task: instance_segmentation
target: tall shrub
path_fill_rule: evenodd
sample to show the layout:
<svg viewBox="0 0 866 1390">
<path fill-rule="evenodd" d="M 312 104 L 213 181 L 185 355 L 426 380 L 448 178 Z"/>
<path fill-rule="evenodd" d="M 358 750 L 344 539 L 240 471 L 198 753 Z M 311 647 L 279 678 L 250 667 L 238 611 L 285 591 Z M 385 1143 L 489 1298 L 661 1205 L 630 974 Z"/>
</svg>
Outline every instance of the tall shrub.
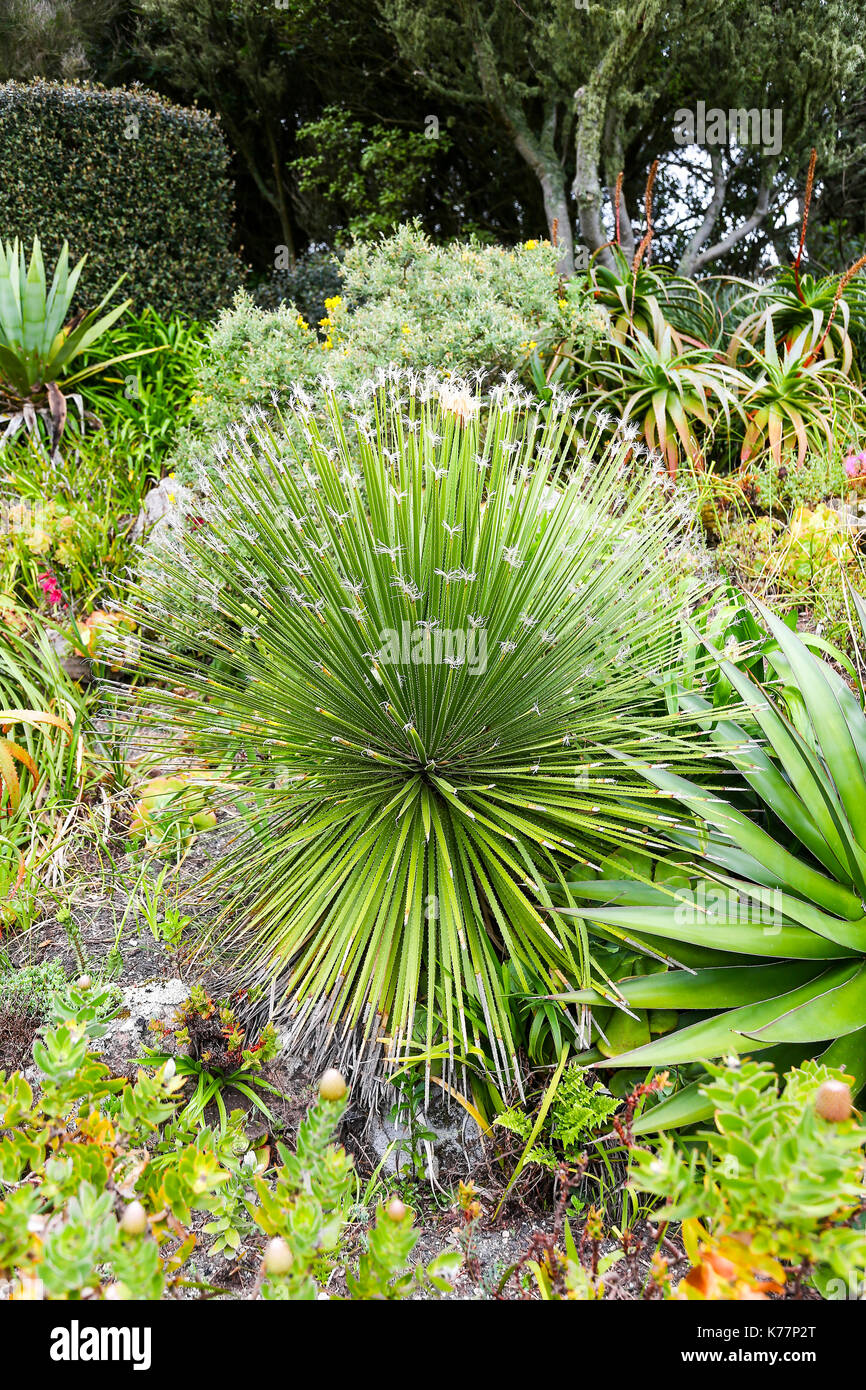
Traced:
<svg viewBox="0 0 866 1390">
<path fill-rule="evenodd" d="M 207 318 L 229 301 L 241 277 L 242 266 L 232 247 L 232 188 L 228 176 L 229 152 L 216 118 L 203 111 L 179 107 L 148 91 L 39 81 L 27 84 L 11 82 L 0 85 L 0 235 L 29 241 L 38 234 L 47 260 L 54 259 L 67 239 L 73 260 L 87 253 L 86 291 L 98 300 L 125 271 L 124 289 L 140 312 L 149 303 L 163 314 L 176 310 Z"/>
<path fill-rule="evenodd" d="M 244 407 L 269 405 L 272 391 L 286 392 L 299 382 L 310 388 L 324 372 L 343 390 L 355 390 L 378 369 L 393 363 L 412 369 L 434 368 L 444 374 L 482 374 L 489 380 L 512 374 L 530 383 L 530 358 L 536 348 L 577 341 L 584 347 L 604 329 L 604 319 L 593 306 L 589 293 L 565 295 L 557 272 L 557 251 L 549 242 L 531 241 L 512 249 L 471 240 L 437 245 L 414 223 L 399 227 L 392 235 L 355 243 L 343 256 L 339 292 L 326 299 L 324 315 L 309 322 L 293 303 L 282 303 L 272 312 L 258 306 L 242 292 L 210 332 L 209 349 L 202 361 L 193 430 L 178 454 L 179 465 L 207 450 L 216 435 L 228 429 Z"/>
</svg>

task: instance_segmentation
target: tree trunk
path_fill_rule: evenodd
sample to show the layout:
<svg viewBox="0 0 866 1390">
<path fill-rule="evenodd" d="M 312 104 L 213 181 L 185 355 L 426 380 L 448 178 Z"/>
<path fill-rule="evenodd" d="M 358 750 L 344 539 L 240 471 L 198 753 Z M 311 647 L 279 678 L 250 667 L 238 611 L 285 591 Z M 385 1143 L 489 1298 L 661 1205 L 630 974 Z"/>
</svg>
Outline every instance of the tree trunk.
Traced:
<svg viewBox="0 0 866 1390">
<path fill-rule="evenodd" d="M 606 119 L 604 136 L 605 156 L 605 174 L 608 197 L 613 211 L 615 236 L 617 224 L 617 196 L 616 187 L 618 179 L 623 172 L 625 162 L 619 120 L 619 112 L 613 105 L 609 105 Z M 629 261 L 633 260 L 636 249 L 634 233 L 624 193 L 620 188 L 618 217 L 619 235 L 618 241 L 623 252 Z"/>
<path fill-rule="evenodd" d="M 574 270 L 574 249 L 573 232 L 566 188 L 565 171 L 555 147 L 556 111 L 553 104 L 546 110 L 541 135 L 537 138 L 526 121 L 521 109 L 503 104 L 501 114 L 509 128 L 515 147 L 535 174 L 540 184 L 549 231 L 553 240 L 555 223 L 557 241 L 562 252 L 558 266 L 562 275 L 571 275 Z"/>
<path fill-rule="evenodd" d="M 678 267 L 679 274 L 692 276 L 706 265 L 724 255 L 759 226 L 765 219 L 769 210 L 773 171 L 767 169 L 763 174 L 752 215 L 719 241 L 705 250 L 701 249 L 709 236 L 723 201 L 728 181 L 726 177 L 720 191 L 718 184 L 701 226 L 696 233 Z"/>
<path fill-rule="evenodd" d="M 538 136 L 530 126 L 523 107 L 507 96 L 497 69 L 497 57 L 487 33 L 482 30 L 475 35 L 474 48 L 481 88 L 485 100 L 504 123 L 518 152 L 532 170 L 540 184 L 549 231 L 552 239 L 555 223 L 557 240 L 561 250 L 559 269 L 563 275 L 571 275 L 574 269 L 574 243 L 564 164 L 556 148 L 557 110 L 555 101 L 545 103 L 542 127 Z"/>
<path fill-rule="evenodd" d="M 609 242 L 601 217 L 602 199 L 601 170 L 603 141 L 606 120 L 611 94 L 637 56 L 642 45 L 649 40 L 651 31 L 661 12 L 661 0 L 635 0 L 621 11 L 621 26 L 586 84 L 575 93 L 577 124 L 573 190 L 578 208 L 579 225 L 582 238 L 591 251 L 600 251 L 602 260 L 611 264 L 612 258 L 602 250 Z"/>
<path fill-rule="evenodd" d="M 283 179 L 278 147 L 272 126 L 268 122 L 267 130 L 269 149 L 271 154 L 273 171 L 277 200 L 276 207 L 280 221 L 281 230 L 288 253 L 290 263 L 293 269 L 296 263 L 295 243 L 290 218 L 285 186 Z"/>
</svg>

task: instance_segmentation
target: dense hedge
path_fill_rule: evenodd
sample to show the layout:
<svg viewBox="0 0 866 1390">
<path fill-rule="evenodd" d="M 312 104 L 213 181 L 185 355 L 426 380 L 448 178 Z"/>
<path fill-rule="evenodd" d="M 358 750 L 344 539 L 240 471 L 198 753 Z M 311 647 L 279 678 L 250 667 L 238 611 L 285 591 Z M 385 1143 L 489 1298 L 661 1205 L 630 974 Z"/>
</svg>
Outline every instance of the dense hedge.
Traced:
<svg viewBox="0 0 866 1390">
<path fill-rule="evenodd" d="M 4 238 L 40 236 L 48 263 L 68 238 L 73 256 L 89 255 L 82 283 L 88 304 L 105 292 L 123 271 L 128 274 L 122 289 L 141 311 L 149 302 L 161 312 L 176 309 L 207 318 L 230 300 L 243 270 L 232 248 L 232 187 L 227 174 L 229 153 L 217 120 L 207 112 L 175 106 L 141 88 L 128 89 L 40 82 L 25 84 L 10 82 L 0 85 L 0 235 Z"/>
</svg>

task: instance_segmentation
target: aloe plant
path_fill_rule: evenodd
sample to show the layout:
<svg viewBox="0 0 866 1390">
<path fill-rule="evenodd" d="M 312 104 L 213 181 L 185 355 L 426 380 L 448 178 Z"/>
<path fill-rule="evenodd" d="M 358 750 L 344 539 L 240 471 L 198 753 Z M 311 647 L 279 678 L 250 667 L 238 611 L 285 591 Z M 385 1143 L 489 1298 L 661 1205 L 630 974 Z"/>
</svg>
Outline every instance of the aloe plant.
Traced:
<svg viewBox="0 0 866 1390">
<path fill-rule="evenodd" d="M 821 356 L 827 360 L 834 360 L 845 375 L 850 375 L 853 368 L 853 352 L 849 329 L 853 325 L 861 332 L 866 325 L 866 290 L 861 277 L 854 277 L 840 297 L 838 276 L 815 277 L 797 273 L 794 267 L 785 267 L 769 285 L 759 287 L 732 278 L 728 283 L 746 285 L 746 292 L 730 307 L 729 314 L 736 319 L 744 308 L 749 310 L 738 322 L 730 342 L 729 359 L 734 366 L 746 343 L 760 343 L 769 320 L 777 342 L 790 345 L 804 329 L 816 341 L 820 341 L 829 322 L 829 329 L 821 346 Z"/>
<path fill-rule="evenodd" d="M 709 348 L 684 346 L 669 324 L 663 326 L 657 342 L 636 329 L 608 360 L 586 364 L 586 374 L 598 392 L 596 399 L 601 410 L 612 406 L 622 418 L 639 420 L 648 446 L 664 453 L 670 475 L 675 477 L 680 460 L 685 457 L 697 466 L 703 462 L 703 449 L 697 430 L 711 432 L 718 410 L 730 427 L 732 411 L 741 414 L 737 393 L 749 387 L 741 373 L 718 359 Z"/>
<path fill-rule="evenodd" d="M 745 462 L 766 450 L 778 468 L 782 463 L 783 451 L 796 448 L 799 467 L 810 448 L 823 447 L 832 452 L 836 444 L 837 428 L 837 403 L 844 407 L 851 394 L 851 385 L 836 362 L 819 354 L 823 333 L 820 325 L 802 328 L 779 354 L 772 314 L 767 314 L 764 324 L 764 349 L 750 348 L 757 379 L 743 396 L 742 405 L 748 420 L 741 451 L 741 461 Z"/>
<path fill-rule="evenodd" d="M 602 931 L 624 932 L 655 952 L 686 953 L 688 967 L 619 982 L 620 1008 L 680 1009 L 680 1026 L 665 1037 L 606 1059 L 610 1067 L 675 1067 L 718 1057 L 783 1048 L 788 1061 L 819 1055 L 828 1066 L 844 1066 L 861 1087 L 866 1081 L 866 717 L 858 697 L 841 676 L 763 605 L 756 604 L 777 646 L 764 655 L 774 663 L 783 690 L 773 692 L 717 654 L 719 668 L 744 703 L 755 727 L 724 718 L 708 726 L 711 740 L 753 792 L 760 816 L 738 807 L 731 798 L 653 764 L 642 770 L 667 804 L 683 808 L 670 829 L 676 877 L 664 885 L 626 880 L 570 883 L 583 918 Z M 645 1128 L 700 1118 L 707 1114 L 694 1088 L 649 1115 Z M 591 989 L 564 993 L 559 999 L 586 1004 L 610 1003 L 610 994 Z M 699 695 L 683 696 L 691 711 L 701 718 L 710 708 Z M 854 597 L 861 622 L 866 620 L 864 604 Z"/>
<path fill-rule="evenodd" d="M 477 1010 L 486 1021 L 501 1080 L 514 1079 L 516 1059 L 500 960 L 511 959 L 518 989 L 590 979 L 587 935 L 563 920 L 553 926 L 546 880 L 606 853 L 609 846 L 652 841 L 651 789 L 614 755 L 657 748 L 676 762 L 694 761 L 679 715 L 668 712 L 649 671 L 669 666 L 682 593 L 663 551 L 675 542 L 658 483 L 643 463 L 630 482 L 624 462 L 632 446 L 623 439 L 599 459 L 595 439 L 582 449 L 571 401 L 556 395 L 544 409 L 511 387 L 489 401 L 459 387 L 396 375 L 346 407 L 328 390 L 319 416 L 301 396 L 275 430 L 257 415 L 222 450 L 204 511 L 149 586 L 150 602 L 141 619 L 160 635 L 146 662 L 166 687 L 147 690 L 147 707 L 189 740 L 200 758 L 233 768 L 242 831 L 213 877 L 227 904 L 204 940 L 231 964 L 238 985 L 274 991 L 274 1006 L 309 1035 L 325 1019 L 399 1053 L 412 1040 L 415 1015 L 426 1017 L 421 1045 L 432 1048 L 437 1016 L 453 1049 L 476 1046 L 470 1016 Z"/>
<path fill-rule="evenodd" d="M 104 335 L 132 302 L 127 300 L 105 313 L 101 312 L 120 284 L 119 279 L 95 308 L 68 318 L 86 256 L 70 271 L 68 245 L 64 242 L 49 289 L 39 238 L 35 237 L 28 265 L 18 239 L 0 246 L 0 405 L 6 425 L 4 440 L 23 427 L 34 431 L 40 416 L 48 421 L 53 448 L 57 445 L 67 420 L 66 391 L 92 374 L 150 350 L 131 352 L 70 373 L 74 360 Z M 84 414 L 81 398 L 75 398 L 80 414 Z"/>
<path fill-rule="evenodd" d="M 611 338 L 622 347 L 633 333 L 640 332 L 658 341 L 667 324 L 676 335 L 678 349 L 682 349 L 684 336 L 703 344 L 715 344 L 723 330 L 721 316 L 709 295 L 693 280 L 673 274 L 664 268 L 633 264 L 618 245 L 607 247 L 612 264 L 607 266 L 594 259 L 587 275 L 594 298 L 611 316 Z"/>
</svg>

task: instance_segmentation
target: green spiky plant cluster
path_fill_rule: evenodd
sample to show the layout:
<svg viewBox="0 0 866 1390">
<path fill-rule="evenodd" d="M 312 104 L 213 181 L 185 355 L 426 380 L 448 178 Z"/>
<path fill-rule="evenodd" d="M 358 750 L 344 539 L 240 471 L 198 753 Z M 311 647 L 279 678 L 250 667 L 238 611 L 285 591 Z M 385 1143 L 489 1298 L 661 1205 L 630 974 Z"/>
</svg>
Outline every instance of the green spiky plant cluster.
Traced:
<svg viewBox="0 0 866 1390">
<path fill-rule="evenodd" d="M 66 398 L 58 382 L 67 390 L 98 370 L 91 367 L 69 372 L 76 358 L 98 341 L 112 326 L 131 303 L 129 299 L 104 314 L 100 313 L 119 285 L 119 280 L 93 309 L 71 317 L 71 307 L 86 258 L 82 258 L 70 272 L 68 244 L 64 242 L 49 289 L 39 238 L 34 237 L 29 264 L 17 239 L 0 247 L 0 407 L 6 412 L 1 418 L 7 423 L 3 439 L 22 428 L 35 429 L 39 413 L 50 422 L 52 446 L 61 438 L 67 418 Z M 105 365 L 112 365 L 143 354 L 141 350 L 113 356 Z"/>
<path fill-rule="evenodd" d="M 582 900 L 581 918 L 625 931 L 635 939 L 674 954 L 688 949 L 690 968 L 620 981 L 620 1008 L 680 1010 L 679 1027 L 666 1036 L 606 1059 L 612 1067 L 680 1067 L 723 1056 L 760 1052 L 782 1067 L 819 1055 L 826 1066 L 844 1066 L 860 1089 L 866 1082 L 866 721 L 859 696 L 833 667 L 813 653 L 793 631 L 756 601 L 774 643 L 766 652 L 775 682 L 762 684 L 716 652 L 720 670 L 743 702 L 747 717 L 716 720 L 710 738 L 735 771 L 723 796 L 656 764 L 644 766 L 645 775 L 681 819 L 667 828 L 677 858 L 666 885 L 635 881 L 571 883 L 571 893 Z M 638 1133 L 707 1117 L 711 1112 L 695 1083 L 648 1113 L 634 1129 Z M 608 1003 L 596 990 L 581 990 L 560 997 L 585 1005 Z M 701 696 L 692 693 L 685 698 L 696 715 L 709 708 Z M 866 606 L 852 595 L 861 623 L 866 623 Z M 751 790 L 751 804 L 743 805 L 743 793 Z"/>
<path fill-rule="evenodd" d="M 676 536 L 660 461 L 647 464 L 632 432 L 600 455 L 596 439 L 583 440 L 573 400 L 557 396 L 544 408 L 511 385 L 490 396 L 393 371 L 347 406 L 326 389 L 315 413 L 303 394 L 273 429 L 259 412 L 219 450 L 218 470 L 200 473 L 208 500 L 149 585 L 149 609 L 141 618 L 160 632 L 147 663 L 167 688 L 147 690 L 147 707 L 192 742 L 198 756 L 225 769 L 244 828 L 214 875 L 229 904 L 212 926 L 206 943 L 224 949 L 245 984 L 278 988 L 300 1031 L 328 1019 L 404 1054 L 421 994 L 429 1050 L 438 1013 L 445 1038 L 471 1045 L 473 1012 L 485 1018 L 499 1077 L 514 1077 L 516 1062 L 499 960 L 510 957 L 524 991 L 537 978 L 559 987 L 596 977 L 584 927 L 554 915 L 548 885 L 618 847 L 656 843 L 654 793 L 621 759 L 654 751 L 678 765 L 697 763 L 679 717 L 660 697 L 658 674 L 672 662 L 686 579 L 677 578 Z"/>
</svg>

